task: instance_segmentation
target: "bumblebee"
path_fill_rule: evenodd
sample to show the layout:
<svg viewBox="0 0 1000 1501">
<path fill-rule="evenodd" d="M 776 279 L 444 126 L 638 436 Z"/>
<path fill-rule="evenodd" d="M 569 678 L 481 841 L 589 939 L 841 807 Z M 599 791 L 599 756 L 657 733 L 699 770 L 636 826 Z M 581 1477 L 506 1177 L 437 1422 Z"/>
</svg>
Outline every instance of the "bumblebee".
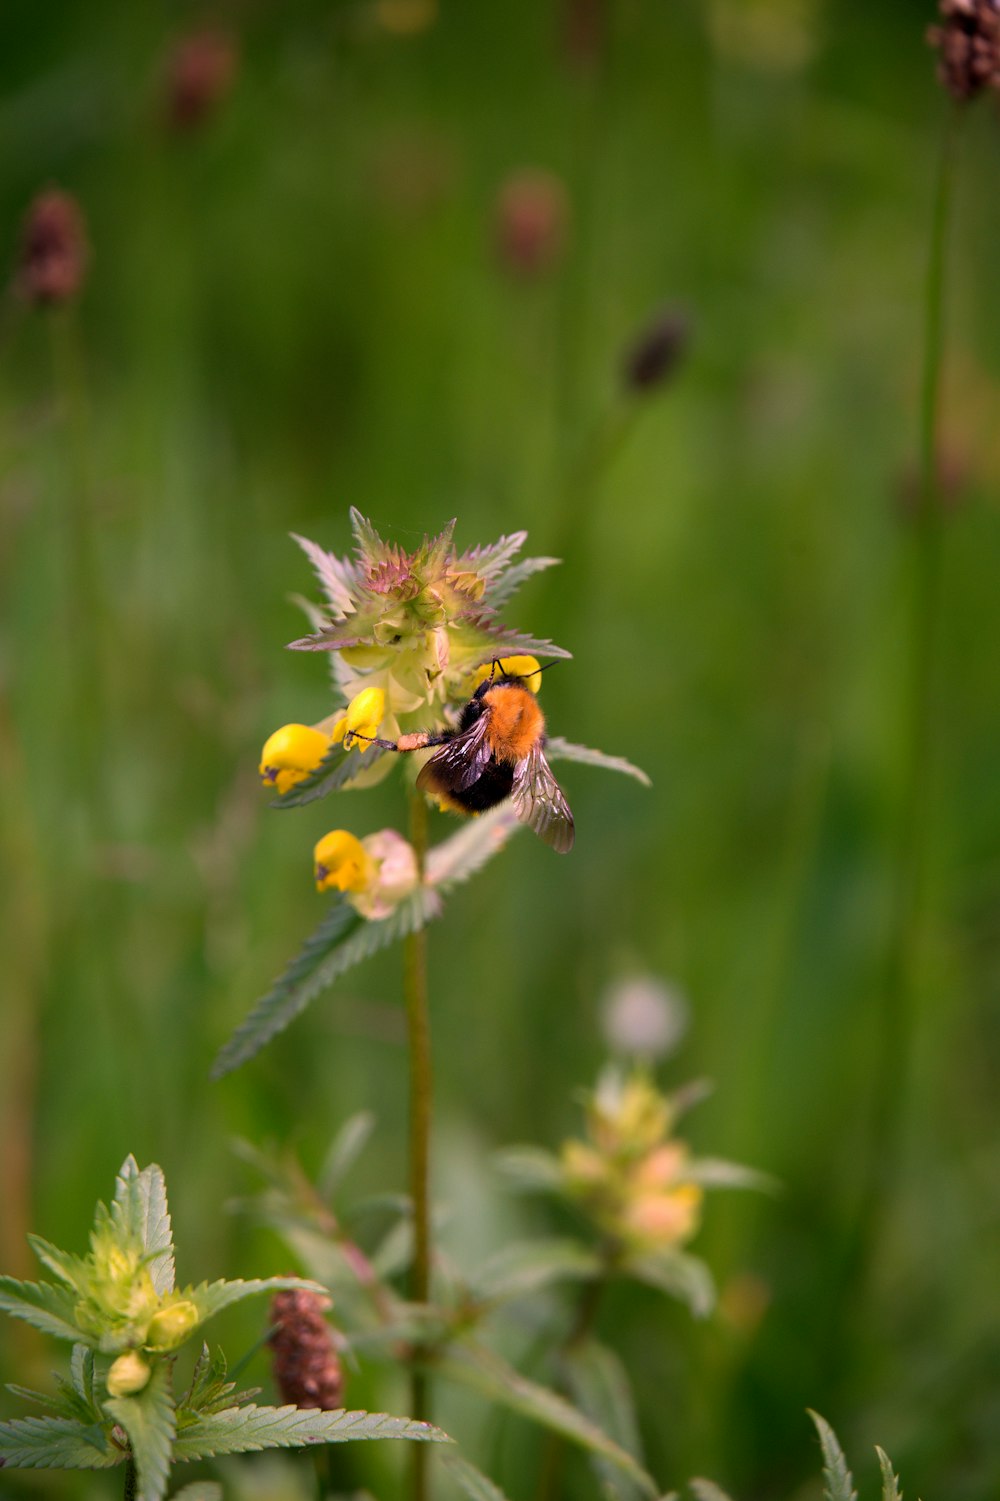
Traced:
<svg viewBox="0 0 1000 1501">
<path fill-rule="evenodd" d="M 546 844 L 563 854 L 573 847 L 575 832 L 572 813 L 544 755 L 545 719 L 525 676 L 503 671 L 503 663 L 494 660 L 490 672 L 461 710 L 457 727 L 439 733 L 419 732 L 401 735 L 396 742 L 360 735 L 383 749 L 404 753 L 439 746 L 419 772 L 416 786 L 452 810 L 467 815 L 479 815 L 511 797 L 516 818 L 534 830 Z"/>
</svg>

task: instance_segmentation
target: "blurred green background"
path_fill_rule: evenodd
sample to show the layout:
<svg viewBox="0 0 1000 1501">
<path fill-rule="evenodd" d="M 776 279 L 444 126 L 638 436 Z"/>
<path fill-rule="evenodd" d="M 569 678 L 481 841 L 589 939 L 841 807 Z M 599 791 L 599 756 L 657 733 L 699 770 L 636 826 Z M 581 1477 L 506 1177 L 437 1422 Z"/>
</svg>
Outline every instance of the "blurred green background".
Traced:
<svg viewBox="0 0 1000 1501">
<path fill-rule="evenodd" d="M 579 1125 L 574 1093 L 605 1061 L 601 997 L 623 975 L 660 975 L 689 998 L 690 1032 L 659 1075 L 666 1086 L 706 1074 L 716 1091 L 686 1125 L 697 1149 L 755 1164 L 782 1180 L 777 1199 L 713 1195 L 698 1242 L 722 1287 L 722 1311 L 703 1325 L 648 1291 L 616 1294 L 600 1322 L 635 1376 L 649 1463 L 665 1487 L 708 1473 L 746 1499 L 811 1495 L 819 1465 L 806 1405 L 830 1418 L 870 1487 L 879 1441 L 913 1493 L 969 1501 L 1000 1491 L 999 1121 L 1000 827 L 996 645 L 1000 616 L 1000 325 L 997 113 L 984 103 L 967 119 L 952 248 L 944 442 L 951 481 L 926 809 L 926 892 L 910 1057 L 902 1060 L 901 1154 L 885 1183 L 873 1255 L 858 1276 L 848 1254 L 872 1157 L 871 1102 L 888 1084 L 880 1059 L 885 944 L 901 763 L 901 700 L 927 230 L 945 104 L 923 36 L 932 9 L 909 0 L 508 0 L 502 4 L 423 0 L 251 1 L 230 7 L 7 2 L 0 68 L 0 255 L 11 280 L 0 327 L 0 955 L 0 1243 L 5 1270 L 28 1276 L 27 1229 L 77 1250 L 125 1152 L 166 1169 L 183 1280 L 286 1270 L 288 1251 L 223 1208 L 253 1183 L 230 1140 L 290 1142 L 314 1168 L 340 1120 L 370 1107 L 380 1127 L 354 1179 L 358 1194 L 404 1183 L 406 1096 L 398 949 L 354 972 L 255 1062 L 217 1085 L 206 1080 L 212 1055 L 325 910 L 311 886 L 311 844 L 341 821 L 359 835 L 405 817 L 400 783 L 282 815 L 268 811 L 255 777 L 259 747 L 275 725 L 328 712 L 326 662 L 284 652 L 313 581 L 289 530 L 344 552 L 352 503 L 403 545 L 457 515 L 461 546 L 527 527 L 530 552 L 558 552 L 565 566 L 527 584 L 508 618 L 573 650 L 543 689 L 553 732 L 629 756 L 651 773 L 653 791 L 581 766 L 560 767 L 579 837 L 565 862 L 526 836 L 453 901 L 429 943 L 437 1099 L 435 1193 L 452 1204 L 445 1242 L 466 1258 L 547 1219 L 504 1193 L 490 1153 L 512 1140 L 556 1145 Z M 51 182 L 78 196 L 89 228 L 90 271 L 75 307 L 37 310 L 15 293 L 22 220 L 34 195 Z M 211 22 L 230 39 L 234 76 L 184 129 L 167 109 L 177 39 Z M 690 350 L 668 383 L 639 397 L 623 389 L 623 353 L 664 305 L 689 317 Z M 0 1374 L 42 1381 L 56 1357 L 8 1323 L 0 1332 Z M 102 1481 L 4 1476 L 3 1497 L 111 1495 Z M 498 1473 L 515 1495 L 530 1495 L 535 1436 L 512 1427 Z M 399 1458 L 369 1455 L 356 1470 L 388 1495 Z M 400 1406 L 406 1393 L 363 1377 L 349 1400 Z M 260 1311 L 217 1331 L 233 1350 L 257 1337 Z M 595 1494 L 583 1464 L 568 1471 L 567 1496 Z M 457 1433 L 479 1419 L 442 1404 Z"/>
</svg>

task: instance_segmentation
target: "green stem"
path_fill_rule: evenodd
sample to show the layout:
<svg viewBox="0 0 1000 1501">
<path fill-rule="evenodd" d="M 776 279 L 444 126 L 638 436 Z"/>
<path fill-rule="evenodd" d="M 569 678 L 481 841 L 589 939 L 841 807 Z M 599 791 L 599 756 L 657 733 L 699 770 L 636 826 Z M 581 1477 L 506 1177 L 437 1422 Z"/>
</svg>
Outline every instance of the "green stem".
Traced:
<svg viewBox="0 0 1000 1501">
<path fill-rule="evenodd" d="M 137 1473 L 134 1459 L 130 1457 L 125 1462 L 124 1488 L 123 1495 L 125 1501 L 136 1501 L 137 1493 Z"/>
<path fill-rule="evenodd" d="M 864 1273 L 877 1242 L 889 1194 L 896 1179 L 918 993 L 918 966 L 925 867 L 935 655 L 941 607 L 942 523 L 938 452 L 947 240 L 959 137 L 961 106 L 954 106 L 947 122 L 936 185 L 925 301 L 924 360 L 920 422 L 920 494 L 912 541 L 909 617 L 899 808 L 880 1035 L 878 1040 L 868 1170 L 859 1219 L 856 1272 Z"/>
<path fill-rule="evenodd" d="M 404 991 L 408 1031 L 410 1094 L 410 1190 L 413 1220 L 414 1256 L 411 1274 L 411 1295 L 414 1302 L 424 1305 L 429 1301 L 431 1254 L 429 1176 L 429 1147 L 432 1089 L 430 1038 L 427 989 L 426 934 L 422 929 L 407 936 L 404 949 Z M 413 792 L 410 803 L 410 839 L 416 853 L 421 879 L 428 840 L 427 805 L 421 793 Z M 412 1501 L 425 1501 L 428 1494 L 428 1446 L 418 1443 L 410 1446 Z M 411 1417 L 426 1421 L 430 1414 L 430 1397 L 426 1374 L 419 1366 L 419 1350 L 411 1377 Z"/>
<path fill-rule="evenodd" d="M 601 1274 L 585 1284 L 580 1294 L 572 1324 L 559 1349 L 559 1356 L 566 1355 L 590 1333 L 608 1283 L 608 1271 L 604 1270 Z M 537 1501 L 557 1501 L 563 1494 L 563 1474 L 566 1452 L 566 1441 L 561 1435 L 550 1431 L 541 1457 Z"/>
</svg>

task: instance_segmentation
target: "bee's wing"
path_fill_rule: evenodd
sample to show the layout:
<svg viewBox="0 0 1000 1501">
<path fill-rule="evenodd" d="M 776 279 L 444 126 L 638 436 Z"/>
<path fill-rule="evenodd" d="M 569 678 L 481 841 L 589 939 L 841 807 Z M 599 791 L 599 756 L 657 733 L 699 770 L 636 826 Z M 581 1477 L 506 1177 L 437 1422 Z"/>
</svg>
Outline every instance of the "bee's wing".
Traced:
<svg viewBox="0 0 1000 1501">
<path fill-rule="evenodd" d="M 417 787 L 424 792 L 460 791 L 474 784 L 482 775 L 492 753 L 486 736 L 489 720 L 489 713 L 483 713 L 470 728 L 448 740 L 422 767 L 417 778 Z"/>
<path fill-rule="evenodd" d="M 573 846 L 575 835 L 574 821 L 570 808 L 547 763 L 540 743 L 536 743 L 526 757 L 518 763 L 514 775 L 512 791 L 512 801 L 517 818 L 535 831 L 544 842 L 560 853 L 568 852 Z"/>
</svg>

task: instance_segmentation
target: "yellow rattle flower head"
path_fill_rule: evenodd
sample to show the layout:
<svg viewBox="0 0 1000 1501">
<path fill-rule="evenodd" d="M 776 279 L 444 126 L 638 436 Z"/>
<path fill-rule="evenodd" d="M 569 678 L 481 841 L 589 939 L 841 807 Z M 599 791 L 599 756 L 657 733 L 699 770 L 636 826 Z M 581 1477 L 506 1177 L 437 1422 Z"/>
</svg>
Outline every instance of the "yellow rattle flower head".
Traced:
<svg viewBox="0 0 1000 1501">
<path fill-rule="evenodd" d="M 259 770 L 264 785 L 273 786 L 281 795 L 303 780 L 320 764 L 330 747 L 330 739 L 319 730 L 299 724 L 288 724 L 275 731 L 267 740 L 262 750 Z"/>
<path fill-rule="evenodd" d="M 333 727 L 332 738 L 336 744 L 344 739 L 346 745 L 356 744 L 363 754 L 369 747 L 369 740 L 376 735 L 384 717 L 386 696 L 381 687 L 370 687 L 363 690 L 352 699 L 344 715 L 339 718 Z M 354 736 L 367 737 L 354 740 Z"/>
<path fill-rule="evenodd" d="M 497 659 L 496 673 L 521 677 L 526 685 L 533 693 L 537 694 L 541 684 L 541 668 L 537 659 L 530 655 L 511 655 Z M 471 680 L 470 694 L 474 692 L 494 671 L 492 662 L 483 664 L 475 670 Z"/>
<path fill-rule="evenodd" d="M 336 889 L 343 892 L 359 892 L 371 887 L 376 880 L 378 869 L 376 862 L 357 838 L 345 830 L 333 830 L 324 836 L 314 847 L 314 866 L 317 891 Z"/>
</svg>

